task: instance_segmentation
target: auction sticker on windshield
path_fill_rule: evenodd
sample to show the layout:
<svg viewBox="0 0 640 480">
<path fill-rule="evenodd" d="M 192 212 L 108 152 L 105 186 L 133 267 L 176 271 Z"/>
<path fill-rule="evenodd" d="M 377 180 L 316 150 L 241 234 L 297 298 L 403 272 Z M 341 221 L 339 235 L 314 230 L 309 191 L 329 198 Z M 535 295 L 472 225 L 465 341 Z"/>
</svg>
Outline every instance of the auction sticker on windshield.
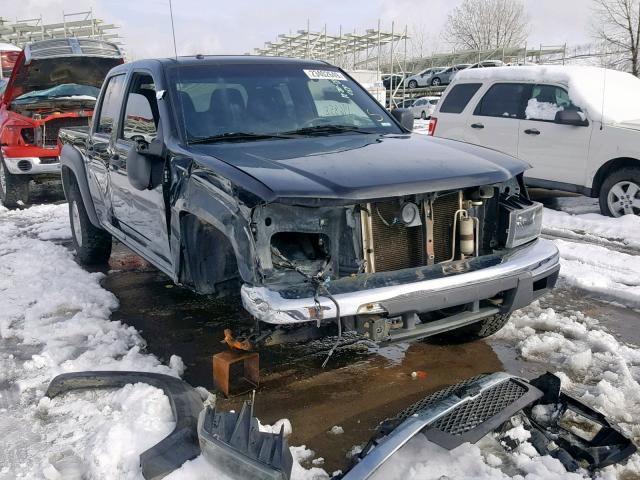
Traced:
<svg viewBox="0 0 640 480">
<path fill-rule="evenodd" d="M 304 69 L 305 74 L 311 79 L 318 80 L 340 80 L 345 81 L 346 79 L 343 74 L 337 71 L 325 70 L 314 70 Z"/>
</svg>

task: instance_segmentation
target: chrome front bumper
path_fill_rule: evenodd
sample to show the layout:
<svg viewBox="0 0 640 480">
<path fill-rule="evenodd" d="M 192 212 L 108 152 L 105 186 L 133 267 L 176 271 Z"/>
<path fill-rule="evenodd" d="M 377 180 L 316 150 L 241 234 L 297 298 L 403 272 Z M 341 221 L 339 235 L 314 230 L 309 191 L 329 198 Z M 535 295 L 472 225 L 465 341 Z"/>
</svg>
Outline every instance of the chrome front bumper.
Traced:
<svg viewBox="0 0 640 480">
<path fill-rule="evenodd" d="M 340 306 L 341 317 L 378 313 L 394 316 L 412 312 L 422 313 L 490 298 L 501 292 L 510 291 L 510 304 L 503 307 L 509 311 L 523 307 L 547 291 L 547 285 L 541 282 L 550 276 L 554 285 L 559 267 L 559 251 L 551 240 L 539 239 L 529 245 L 505 254 L 499 264 L 467 273 L 444 274 L 439 278 L 332 295 Z M 317 304 L 313 297 L 299 298 L 285 298 L 278 292 L 265 287 L 256 287 L 244 284 L 241 290 L 243 305 L 248 312 L 259 320 L 273 324 L 289 324 L 336 318 L 336 308 L 330 298 L 319 296 Z"/>
<path fill-rule="evenodd" d="M 55 163 L 42 163 L 39 157 L 5 157 L 3 159 L 7 169 L 12 174 L 21 175 L 55 174 L 60 172 L 61 165 L 59 161 Z"/>
</svg>

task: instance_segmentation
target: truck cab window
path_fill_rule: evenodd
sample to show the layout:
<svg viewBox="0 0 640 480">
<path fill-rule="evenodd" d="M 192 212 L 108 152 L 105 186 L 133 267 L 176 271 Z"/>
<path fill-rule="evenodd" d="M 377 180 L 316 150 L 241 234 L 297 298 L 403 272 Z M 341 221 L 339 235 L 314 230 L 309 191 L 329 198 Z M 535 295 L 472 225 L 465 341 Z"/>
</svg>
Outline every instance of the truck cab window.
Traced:
<svg viewBox="0 0 640 480">
<path fill-rule="evenodd" d="M 119 137 L 128 140 L 143 140 L 150 143 L 157 135 L 158 117 L 158 110 L 156 96 L 156 90 L 151 76 L 144 74 L 134 74 L 127 96 L 122 130 Z"/>
<path fill-rule="evenodd" d="M 105 91 L 98 116 L 95 132 L 99 134 L 110 135 L 113 129 L 114 122 L 119 111 L 125 76 L 123 75 L 117 75 L 109 79 Z"/>
</svg>

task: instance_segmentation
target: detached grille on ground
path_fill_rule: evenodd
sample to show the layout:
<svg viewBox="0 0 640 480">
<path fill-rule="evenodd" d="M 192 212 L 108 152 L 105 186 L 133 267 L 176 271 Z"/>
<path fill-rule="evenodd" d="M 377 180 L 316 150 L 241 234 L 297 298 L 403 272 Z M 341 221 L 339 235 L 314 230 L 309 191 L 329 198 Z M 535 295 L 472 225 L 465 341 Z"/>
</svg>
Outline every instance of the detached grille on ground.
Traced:
<svg viewBox="0 0 640 480">
<path fill-rule="evenodd" d="M 89 117 L 64 117 L 57 119 L 53 119 L 45 123 L 43 127 L 43 143 L 45 147 L 55 147 L 57 144 L 59 130 L 63 128 L 81 126 L 88 126 L 89 122 Z"/>
<path fill-rule="evenodd" d="M 460 435 L 475 428 L 499 413 L 524 395 L 527 391 L 524 387 L 512 380 L 508 380 L 499 384 L 492 388 L 485 391 L 475 399 L 464 403 L 447 414 L 441 417 L 430 426 L 451 435 Z"/>
</svg>

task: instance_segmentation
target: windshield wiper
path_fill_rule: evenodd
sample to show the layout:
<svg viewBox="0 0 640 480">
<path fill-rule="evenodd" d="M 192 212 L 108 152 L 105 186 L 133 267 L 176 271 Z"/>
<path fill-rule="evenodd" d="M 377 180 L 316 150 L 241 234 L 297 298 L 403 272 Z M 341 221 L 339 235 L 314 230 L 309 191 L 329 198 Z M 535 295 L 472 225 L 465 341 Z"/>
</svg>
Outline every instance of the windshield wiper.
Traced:
<svg viewBox="0 0 640 480">
<path fill-rule="evenodd" d="M 353 133 L 370 134 L 374 132 L 363 130 L 356 126 L 340 125 L 326 124 L 324 125 L 320 125 L 300 128 L 300 129 L 284 132 L 285 135 L 298 135 L 344 133 Z"/>
<path fill-rule="evenodd" d="M 247 132 L 229 132 L 221 134 L 205 137 L 199 137 L 188 139 L 188 144 L 210 143 L 214 143 L 224 141 L 232 141 L 255 140 L 279 138 L 291 138 L 283 135 L 273 134 L 263 134 Z"/>
</svg>

